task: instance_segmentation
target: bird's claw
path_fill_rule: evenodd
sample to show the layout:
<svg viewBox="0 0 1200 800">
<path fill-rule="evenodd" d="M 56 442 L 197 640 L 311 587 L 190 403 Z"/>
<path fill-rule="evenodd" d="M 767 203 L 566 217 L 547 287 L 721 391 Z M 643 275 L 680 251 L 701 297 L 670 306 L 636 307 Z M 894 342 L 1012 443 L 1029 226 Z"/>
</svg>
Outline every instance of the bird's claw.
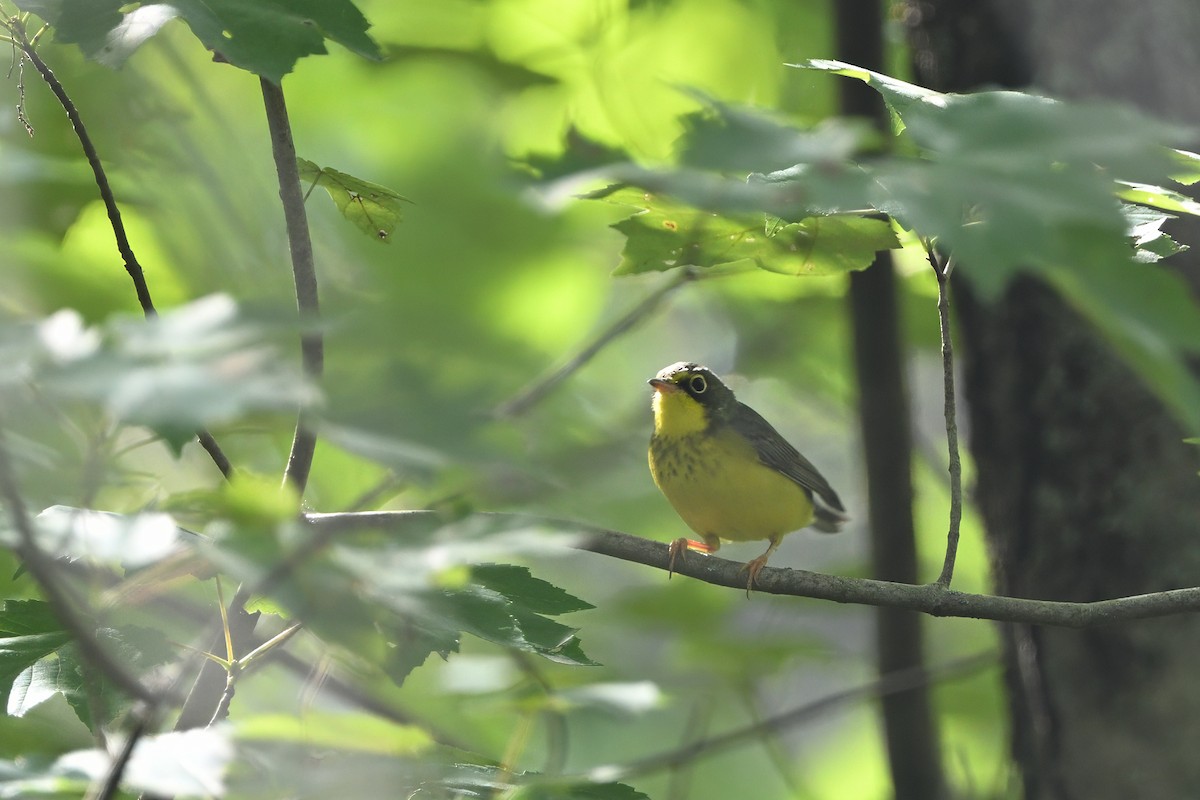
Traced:
<svg viewBox="0 0 1200 800">
<path fill-rule="evenodd" d="M 673 576 L 675 564 L 677 558 L 682 562 L 689 547 L 689 540 L 685 537 L 681 537 L 672 541 L 669 546 L 668 555 L 668 575 L 669 579 Z"/>
<path fill-rule="evenodd" d="M 741 569 L 747 573 L 747 586 L 746 591 L 748 599 L 761 571 L 767 563 L 767 559 L 763 557 L 759 557 L 745 563 Z"/>
</svg>

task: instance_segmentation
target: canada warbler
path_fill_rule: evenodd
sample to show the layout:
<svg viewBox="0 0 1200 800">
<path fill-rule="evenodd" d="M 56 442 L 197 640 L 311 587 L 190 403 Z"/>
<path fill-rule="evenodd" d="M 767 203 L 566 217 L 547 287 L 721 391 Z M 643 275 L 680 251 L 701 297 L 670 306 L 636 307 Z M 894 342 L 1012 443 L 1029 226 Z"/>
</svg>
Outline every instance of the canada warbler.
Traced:
<svg viewBox="0 0 1200 800">
<path fill-rule="evenodd" d="M 736 541 L 768 540 L 768 550 L 746 564 L 748 593 L 784 534 L 808 526 L 833 534 L 849 519 L 840 500 L 825 478 L 758 413 L 738 400 L 712 371 L 697 363 L 679 362 L 662 369 L 649 383 L 653 388 L 654 429 L 649 448 L 649 466 L 655 482 L 682 519 L 703 541 L 680 538 L 671 543 L 669 569 L 673 572 L 675 559 L 691 549 L 707 553 L 718 551 L 721 540 Z"/>
</svg>

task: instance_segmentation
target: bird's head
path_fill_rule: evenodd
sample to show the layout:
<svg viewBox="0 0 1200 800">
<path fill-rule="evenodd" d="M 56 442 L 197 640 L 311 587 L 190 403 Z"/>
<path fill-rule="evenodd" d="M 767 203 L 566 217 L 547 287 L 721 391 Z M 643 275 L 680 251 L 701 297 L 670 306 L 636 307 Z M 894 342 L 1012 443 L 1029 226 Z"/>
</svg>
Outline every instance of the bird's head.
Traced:
<svg viewBox="0 0 1200 800">
<path fill-rule="evenodd" d="M 734 395 L 710 369 L 694 362 L 678 362 L 662 369 L 656 376 L 648 381 L 655 391 L 653 406 L 655 413 L 656 428 L 682 433 L 705 429 L 714 418 L 719 418 L 732 411 L 736 403 Z"/>
</svg>

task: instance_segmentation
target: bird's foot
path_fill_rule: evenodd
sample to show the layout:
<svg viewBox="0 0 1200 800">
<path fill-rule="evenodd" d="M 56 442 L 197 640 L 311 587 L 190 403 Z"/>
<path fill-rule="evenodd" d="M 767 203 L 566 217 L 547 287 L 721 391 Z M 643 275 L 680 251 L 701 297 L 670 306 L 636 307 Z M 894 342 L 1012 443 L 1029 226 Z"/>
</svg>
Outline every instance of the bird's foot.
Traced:
<svg viewBox="0 0 1200 800">
<path fill-rule="evenodd" d="M 715 552 L 716 548 L 706 543 L 688 539 L 683 536 L 672 541 L 669 546 L 668 572 L 669 578 L 673 576 L 675 564 L 677 557 L 682 564 L 688 550 L 693 550 L 707 554 Z"/>
<path fill-rule="evenodd" d="M 767 563 L 767 556 L 765 555 L 746 562 L 741 571 L 747 572 L 747 584 L 746 593 L 748 599 L 761 571 Z"/>
</svg>

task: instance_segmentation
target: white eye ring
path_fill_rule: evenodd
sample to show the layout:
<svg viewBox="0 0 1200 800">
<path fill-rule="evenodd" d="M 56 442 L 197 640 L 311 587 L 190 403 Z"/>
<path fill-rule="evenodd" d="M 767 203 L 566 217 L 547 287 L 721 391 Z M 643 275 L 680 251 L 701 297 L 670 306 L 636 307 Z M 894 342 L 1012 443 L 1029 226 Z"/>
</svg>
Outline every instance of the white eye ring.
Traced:
<svg viewBox="0 0 1200 800">
<path fill-rule="evenodd" d="M 702 394 L 706 391 L 708 387 L 706 379 L 700 375 L 693 375 L 689 381 L 689 387 L 694 394 Z"/>
</svg>

